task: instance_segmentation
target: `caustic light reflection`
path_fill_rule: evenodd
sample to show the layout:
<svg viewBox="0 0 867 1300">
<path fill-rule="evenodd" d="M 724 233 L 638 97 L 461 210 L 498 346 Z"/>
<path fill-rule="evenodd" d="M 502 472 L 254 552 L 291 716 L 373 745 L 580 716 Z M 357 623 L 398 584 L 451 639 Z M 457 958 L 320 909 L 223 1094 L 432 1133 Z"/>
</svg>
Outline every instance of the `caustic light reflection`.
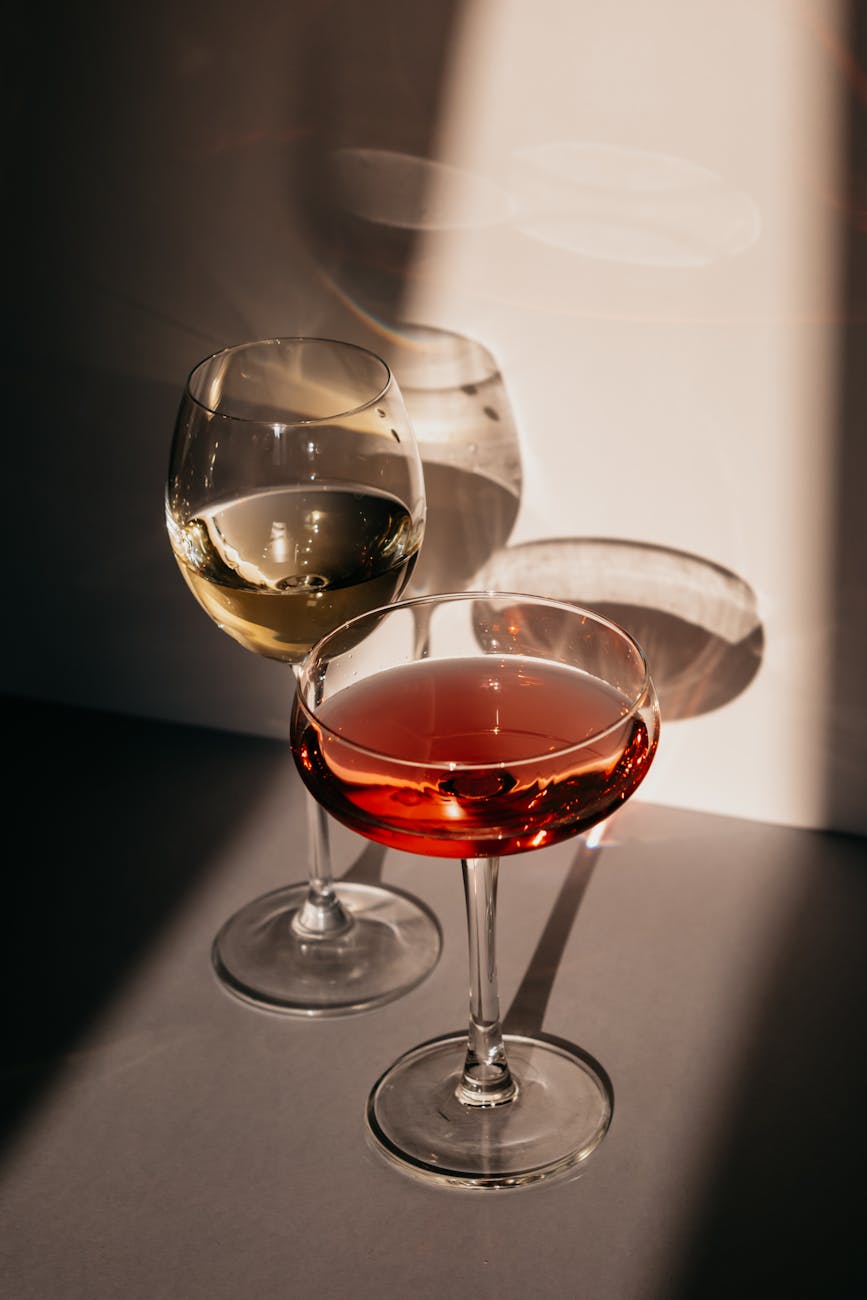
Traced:
<svg viewBox="0 0 867 1300">
<path fill-rule="evenodd" d="M 509 217 L 512 207 L 510 196 L 494 182 L 472 172 L 430 159 L 392 151 L 368 148 L 348 148 L 332 151 L 331 164 L 340 202 L 347 213 L 377 225 L 414 230 L 474 229 L 503 223 Z"/>
<path fill-rule="evenodd" d="M 682 158 L 588 142 L 553 142 L 514 152 L 510 187 L 516 207 L 515 228 L 529 238 L 581 256 L 649 266 L 699 267 L 742 252 L 757 241 L 761 226 L 758 208 L 749 195 L 731 188 L 714 172 Z"/>
<path fill-rule="evenodd" d="M 509 227 L 525 237 L 569 253 L 602 260 L 660 267 L 700 267 L 743 252 L 757 242 L 761 228 L 759 208 L 747 194 L 730 186 L 716 172 L 684 158 L 592 142 L 547 142 L 513 152 L 507 182 L 431 159 L 386 150 L 359 148 L 334 149 L 330 159 L 339 203 L 344 213 L 371 225 L 423 232 Z"/>
</svg>

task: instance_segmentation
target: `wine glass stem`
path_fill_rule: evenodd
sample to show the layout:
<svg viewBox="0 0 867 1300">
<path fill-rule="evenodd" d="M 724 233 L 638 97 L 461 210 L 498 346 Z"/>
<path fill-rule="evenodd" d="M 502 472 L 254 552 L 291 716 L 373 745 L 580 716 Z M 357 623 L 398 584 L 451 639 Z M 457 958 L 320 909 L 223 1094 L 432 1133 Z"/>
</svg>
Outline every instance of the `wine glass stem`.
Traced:
<svg viewBox="0 0 867 1300">
<path fill-rule="evenodd" d="M 494 1106 L 512 1101 L 517 1094 L 517 1086 L 510 1073 L 501 1030 L 495 944 L 497 879 L 499 867 L 499 857 L 463 859 L 462 864 L 468 927 L 470 988 L 469 993 L 469 1024 L 467 1052 L 461 1080 L 455 1091 L 460 1102 L 473 1106 Z"/>
<path fill-rule="evenodd" d="M 303 939 L 327 938 L 346 932 L 354 923 L 350 915 L 337 898 L 334 888 L 328 817 L 322 806 L 305 790 L 304 794 L 307 813 L 309 851 L 312 857 L 309 873 L 309 887 L 304 903 L 295 914 L 291 923 L 293 931 Z M 301 665 L 293 666 L 297 683 Z"/>
</svg>

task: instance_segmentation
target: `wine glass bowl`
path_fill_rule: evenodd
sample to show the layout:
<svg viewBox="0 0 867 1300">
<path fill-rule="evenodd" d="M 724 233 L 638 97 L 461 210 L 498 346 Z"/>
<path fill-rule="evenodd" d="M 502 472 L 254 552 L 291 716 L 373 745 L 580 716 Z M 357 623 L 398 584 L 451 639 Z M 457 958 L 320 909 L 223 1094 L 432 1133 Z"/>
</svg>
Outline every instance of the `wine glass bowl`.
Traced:
<svg viewBox="0 0 867 1300">
<path fill-rule="evenodd" d="M 363 349 L 326 340 L 278 339 L 240 345 L 203 360 L 191 373 L 181 405 L 170 465 L 166 518 L 172 549 L 193 595 L 221 629 L 257 654 L 297 664 L 315 640 L 354 614 L 396 598 L 406 584 L 420 549 L 425 513 L 423 478 L 402 399 L 384 363 Z"/>
<path fill-rule="evenodd" d="M 519 594 L 495 595 L 475 592 L 410 599 L 354 619 L 315 646 L 301 671 L 292 720 L 292 745 L 300 774 L 314 797 L 337 819 L 369 839 L 424 856 L 461 859 L 467 904 L 471 984 L 469 1032 L 431 1041 L 404 1054 L 377 1082 L 368 1101 L 368 1127 L 379 1148 L 406 1170 L 424 1178 L 471 1187 L 515 1186 L 545 1178 L 585 1159 L 603 1137 L 611 1116 L 611 1091 L 603 1070 L 595 1069 L 585 1053 L 544 1039 L 501 1034 L 494 949 L 494 917 L 498 859 L 559 843 L 607 817 L 636 791 L 651 764 L 659 738 L 659 709 L 642 650 L 623 629 L 597 614 L 568 604 Z M 430 615 L 428 644 L 421 651 L 414 636 L 419 602 Z"/>
<path fill-rule="evenodd" d="M 356 614 L 398 599 L 411 575 L 423 536 L 426 504 L 420 456 L 402 395 L 386 363 L 370 350 L 336 340 L 296 337 L 257 340 L 224 349 L 202 360 L 190 373 L 179 407 L 166 486 L 166 522 L 173 553 L 190 591 L 214 623 L 248 651 L 286 663 L 295 675 L 314 641 Z M 336 1015 L 377 1006 L 412 988 L 432 970 L 440 951 L 440 929 L 426 908 L 395 890 L 333 880 L 326 817 L 305 791 L 310 859 L 306 880 L 251 901 L 226 921 L 214 941 L 213 962 L 224 985 L 239 997 L 265 1008 L 312 1016 Z"/>
<path fill-rule="evenodd" d="M 607 816 L 642 779 L 652 751 L 643 703 L 646 669 L 639 648 L 614 625 L 587 615 L 583 623 L 552 603 L 520 597 L 473 597 L 452 606 L 468 614 L 480 645 L 478 654 L 443 655 L 450 642 L 446 637 L 423 657 L 405 654 L 416 604 L 424 603 L 433 614 L 445 608 L 443 601 L 424 597 L 352 621 L 325 640 L 301 678 L 300 713 L 314 683 L 322 698 L 303 727 L 296 716 L 293 739 L 308 788 L 333 816 L 369 838 L 401 850 L 454 858 L 511 854 L 561 842 Z M 369 674 L 367 665 L 390 652 L 388 670 Z M 326 672 L 316 677 L 323 656 L 328 655 Z M 327 725 L 333 709 L 338 722 Z"/>
</svg>

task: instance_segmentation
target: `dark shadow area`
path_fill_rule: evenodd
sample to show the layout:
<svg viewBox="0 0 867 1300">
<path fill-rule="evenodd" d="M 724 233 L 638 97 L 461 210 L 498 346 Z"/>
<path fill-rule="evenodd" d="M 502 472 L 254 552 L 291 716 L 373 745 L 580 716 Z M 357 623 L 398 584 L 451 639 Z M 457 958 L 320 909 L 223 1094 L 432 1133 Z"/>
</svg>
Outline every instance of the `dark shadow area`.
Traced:
<svg viewBox="0 0 867 1300">
<path fill-rule="evenodd" d="M 764 647 L 764 634 L 754 592 L 738 575 L 698 556 L 669 548 L 619 539 L 559 538 L 527 542 L 503 549 L 483 568 L 479 584 L 487 589 L 530 593 L 573 602 L 599 612 L 625 628 L 643 648 L 659 698 L 664 723 L 698 716 L 720 708 L 740 696 L 760 670 Z"/>
<path fill-rule="evenodd" d="M 829 517 L 832 529 L 831 635 L 827 703 L 828 732 L 824 738 L 826 825 L 867 834 L 867 673 L 867 533 L 864 521 L 864 494 L 867 483 L 867 223 L 867 8 L 857 0 L 848 0 L 848 42 L 836 51 L 837 74 L 844 87 L 843 99 L 841 181 L 844 190 L 838 201 L 842 237 L 836 281 L 840 291 L 837 362 L 836 457 L 833 482 L 834 502 Z"/>
<path fill-rule="evenodd" d="M 143 375 L 114 373 L 54 359 L 41 368 L 34 359 L 15 365 L 7 355 L 0 366 L 16 436 L 11 451 L 11 479 L 19 489 L 8 494 L 2 522 L 6 555 L 18 555 L 26 543 L 27 579 L 15 592 L 18 635 L 5 638 L 0 653 L 3 690 L 23 698 L 56 700 L 64 704 L 281 738 L 287 735 L 293 684 L 290 670 L 248 653 L 221 632 L 192 598 L 172 555 L 164 519 L 164 494 L 170 442 L 182 386 L 156 382 Z"/>
<path fill-rule="evenodd" d="M 276 741 L 238 738 L 216 731 L 123 718 L 90 710 L 8 698 L 4 702 L 9 857 L 2 962 L 7 1005 L 2 1044 L 2 1135 L 7 1136 L 49 1083 L 56 1065 L 106 1004 L 168 918 L 208 870 L 213 855 L 248 815 L 275 774 L 275 763 L 285 752 Z"/>
<path fill-rule="evenodd" d="M 298 101 L 303 107 L 305 126 L 291 180 L 290 200 L 329 293 L 362 319 L 400 319 L 408 280 L 416 273 L 420 236 L 430 227 L 432 195 L 439 169 L 434 157 L 441 102 L 446 88 L 448 64 L 463 8 L 463 0 L 446 0 L 430 6 L 408 5 L 401 0 L 377 0 L 360 6 L 352 0 L 330 0 L 317 26 L 308 32 L 309 44 L 301 72 Z"/>
<path fill-rule="evenodd" d="M 716 1165 L 697 1213 L 689 1253 L 679 1277 L 665 1289 L 664 1300 L 708 1300 L 785 1295 L 793 1300 L 855 1300 L 867 1294 L 867 1239 L 864 1228 L 864 1172 L 867 1162 L 867 838 L 841 833 L 821 836 L 821 853 L 811 860 L 819 836 L 792 836 L 792 873 L 803 873 L 806 884 L 766 988 L 721 1131 Z M 867 805 L 867 678 L 867 555 L 864 543 L 864 486 L 867 481 L 867 230 L 864 217 L 867 173 L 867 8 L 853 0 L 847 7 L 848 39 L 824 48 L 844 89 L 842 193 L 835 196 L 842 232 L 839 274 L 836 461 L 834 467 L 832 618 L 826 733 L 822 738 L 826 780 L 826 825 L 863 832 Z"/>
<path fill-rule="evenodd" d="M 432 151 L 451 47 L 462 9 L 457 0 L 425 7 L 394 0 L 314 0 L 306 6 L 254 0 L 242 11 L 227 3 L 135 7 L 97 2 L 86 14 L 64 9 L 46 40 L 37 14 L 18 15 L 9 34 L 3 95 L 8 111 L 7 185 L 11 195 L 6 330 L 3 370 L 10 438 L 3 552 L 27 564 L 16 613 L 26 631 L 4 643 L 0 671 L 6 693 L 267 736 L 285 736 L 289 707 L 274 665 L 244 654 L 216 629 L 190 598 L 171 555 L 164 526 L 163 495 L 172 430 L 186 374 L 202 357 L 229 343 L 276 334 L 327 333 L 377 347 L 377 307 L 399 319 L 418 231 L 376 223 L 360 245 L 343 232 L 345 204 L 330 161 L 341 150 L 364 149 L 426 160 Z"/>
<path fill-rule="evenodd" d="M 863 838 L 799 833 L 788 836 L 792 873 L 805 881 L 801 899 L 773 968 L 739 1070 L 739 1080 L 726 1114 L 720 1116 L 717 1162 L 707 1181 L 703 1203 L 696 1206 L 689 1251 L 678 1278 L 671 1278 L 658 1300 L 729 1300 L 731 1296 L 756 1297 L 784 1296 L 799 1300 L 856 1300 L 867 1293 L 867 1237 L 864 1232 L 863 1183 L 867 1157 L 867 1042 L 864 1030 L 867 993 L 867 852 Z"/>
<path fill-rule="evenodd" d="M 532 1037 L 542 1035 L 544 1019 L 556 974 L 582 900 L 590 881 L 600 850 L 592 847 L 582 836 L 551 910 L 550 915 L 519 986 L 503 1019 L 504 1032 Z"/>
<path fill-rule="evenodd" d="M 136 345 L 162 376 L 181 382 L 189 366 L 215 347 L 275 333 L 313 333 L 322 325 L 347 337 L 353 322 L 372 313 L 398 318 L 424 220 L 439 114 L 463 0 L 424 6 L 396 0 L 311 0 L 305 5 L 253 0 L 243 10 L 222 0 L 178 6 L 158 1 L 145 8 L 96 0 L 87 13 L 59 11 L 47 41 L 37 15 L 17 15 L 6 48 L 4 95 L 8 113 L 7 183 L 20 200 L 10 211 L 15 247 L 27 253 L 10 260 L 8 291 L 18 313 L 13 340 L 38 355 L 85 355 L 96 364 Z M 41 90 L 33 96 L 32 80 L 38 69 Z M 377 196 L 372 213 L 364 194 Z"/>
</svg>

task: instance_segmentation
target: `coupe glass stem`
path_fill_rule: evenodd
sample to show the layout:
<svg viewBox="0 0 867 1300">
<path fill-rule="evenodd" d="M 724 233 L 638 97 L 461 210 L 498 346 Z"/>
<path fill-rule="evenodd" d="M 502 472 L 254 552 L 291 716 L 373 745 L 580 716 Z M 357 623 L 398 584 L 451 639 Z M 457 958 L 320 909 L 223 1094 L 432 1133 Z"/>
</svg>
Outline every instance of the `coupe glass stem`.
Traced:
<svg viewBox="0 0 867 1300">
<path fill-rule="evenodd" d="M 309 850 L 312 856 L 309 878 L 309 889 L 304 903 L 292 919 L 292 930 L 303 939 L 325 938 L 346 932 L 355 923 L 335 894 L 328 819 L 325 809 L 304 789 L 307 812 Z M 300 676 L 301 665 L 292 665 L 297 684 Z"/>
<path fill-rule="evenodd" d="M 470 975 L 468 1047 L 461 1080 L 456 1090 L 457 1099 L 465 1105 L 492 1107 L 512 1101 L 517 1094 L 517 1086 L 511 1075 L 506 1057 L 500 1018 L 495 939 L 496 915 L 496 898 L 499 857 L 463 859 L 462 866 L 467 913 Z"/>
</svg>

